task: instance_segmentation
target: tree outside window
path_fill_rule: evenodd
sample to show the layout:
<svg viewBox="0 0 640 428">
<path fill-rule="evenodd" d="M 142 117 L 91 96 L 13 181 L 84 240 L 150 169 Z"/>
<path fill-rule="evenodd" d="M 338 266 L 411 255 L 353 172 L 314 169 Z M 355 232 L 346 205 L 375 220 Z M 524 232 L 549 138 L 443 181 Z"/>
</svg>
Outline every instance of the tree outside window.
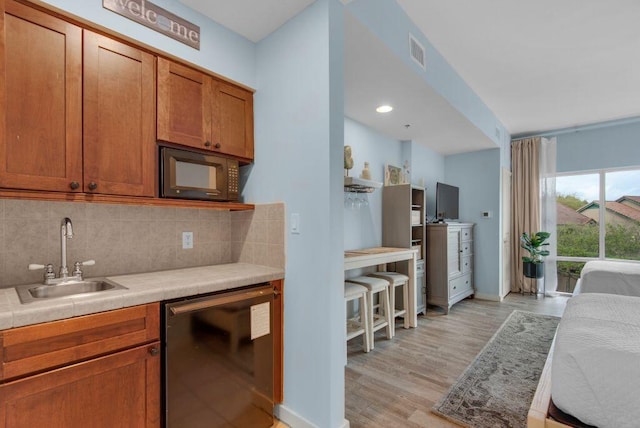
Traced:
<svg viewBox="0 0 640 428">
<path fill-rule="evenodd" d="M 572 292 L 585 262 L 591 259 L 605 259 L 640 260 L 640 169 L 603 171 L 556 176 L 557 211 L 558 291 Z"/>
</svg>

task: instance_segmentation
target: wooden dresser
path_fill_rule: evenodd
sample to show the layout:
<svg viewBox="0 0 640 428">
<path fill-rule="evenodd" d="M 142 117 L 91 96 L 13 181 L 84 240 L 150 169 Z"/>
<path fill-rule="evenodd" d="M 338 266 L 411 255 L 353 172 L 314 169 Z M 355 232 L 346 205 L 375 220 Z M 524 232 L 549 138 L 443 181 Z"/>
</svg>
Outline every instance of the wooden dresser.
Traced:
<svg viewBox="0 0 640 428">
<path fill-rule="evenodd" d="M 475 293 L 473 282 L 473 223 L 442 223 L 440 224 L 429 224 L 427 228 L 427 299 L 429 304 L 443 307 L 447 314 L 452 305 Z"/>
</svg>

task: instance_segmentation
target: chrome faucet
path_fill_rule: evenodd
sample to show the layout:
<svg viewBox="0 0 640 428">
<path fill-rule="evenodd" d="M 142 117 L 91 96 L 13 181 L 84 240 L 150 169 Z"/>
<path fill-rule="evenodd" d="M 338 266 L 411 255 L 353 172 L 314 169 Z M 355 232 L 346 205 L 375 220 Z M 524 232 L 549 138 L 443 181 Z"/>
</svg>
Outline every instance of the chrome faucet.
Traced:
<svg viewBox="0 0 640 428">
<path fill-rule="evenodd" d="M 61 264 L 60 268 L 59 277 L 62 281 L 66 280 L 68 278 L 67 255 L 67 248 L 66 239 L 73 239 L 73 232 L 72 223 L 70 218 L 66 217 L 62 219 L 61 226 Z"/>
<path fill-rule="evenodd" d="M 73 227 L 70 218 L 66 217 L 62 219 L 60 228 L 61 244 L 61 262 L 59 274 L 59 278 L 56 279 L 52 264 L 30 264 L 28 268 L 31 270 L 37 270 L 42 269 L 45 271 L 44 276 L 44 284 L 49 285 L 61 284 L 70 281 L 83 281 L 83 273 L 81 269 L 82 266 L 90 266 L 95 265 L 95 260 L 89 260 L 82 262 L 75 262 L 74 266 L 74 270 L 71 276 L 69 276 L 69 270 L 67 264 L 67 239 L 73 239 Z"/>
</svg>

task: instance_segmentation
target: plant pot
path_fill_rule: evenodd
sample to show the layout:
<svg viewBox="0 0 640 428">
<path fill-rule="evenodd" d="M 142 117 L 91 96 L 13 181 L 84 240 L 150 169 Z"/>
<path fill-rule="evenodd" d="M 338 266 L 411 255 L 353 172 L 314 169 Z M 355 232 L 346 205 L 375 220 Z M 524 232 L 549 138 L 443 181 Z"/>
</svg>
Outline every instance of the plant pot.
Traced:
<svg viewBox="0 0 640 428">
<path fill-rule="evenodd" d="M 544 277 L 544 263 L 539 263 L 523 262 L 523 268 L 524 276 L 528 278 L 534 278 L 538 279 Z"/>
</svg>

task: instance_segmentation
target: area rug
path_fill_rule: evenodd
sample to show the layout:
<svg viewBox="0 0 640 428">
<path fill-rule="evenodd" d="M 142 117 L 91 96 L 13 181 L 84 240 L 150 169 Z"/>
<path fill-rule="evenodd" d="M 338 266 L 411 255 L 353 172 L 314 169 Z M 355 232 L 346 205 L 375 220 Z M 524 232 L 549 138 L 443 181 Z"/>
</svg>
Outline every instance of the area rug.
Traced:
<svg viewBox="0 0 640 428">
<path fill-rule="evenodd" d="M 560 318 L 522 311 L 514 310 L 470 365 L 456 381 L 449 391 L 433 408 L 433 412 L 451 421 L 466 427 L 482 428 L 507 427 L 525 427 L 528 411 L 541 373 Z"/>
</svg>

